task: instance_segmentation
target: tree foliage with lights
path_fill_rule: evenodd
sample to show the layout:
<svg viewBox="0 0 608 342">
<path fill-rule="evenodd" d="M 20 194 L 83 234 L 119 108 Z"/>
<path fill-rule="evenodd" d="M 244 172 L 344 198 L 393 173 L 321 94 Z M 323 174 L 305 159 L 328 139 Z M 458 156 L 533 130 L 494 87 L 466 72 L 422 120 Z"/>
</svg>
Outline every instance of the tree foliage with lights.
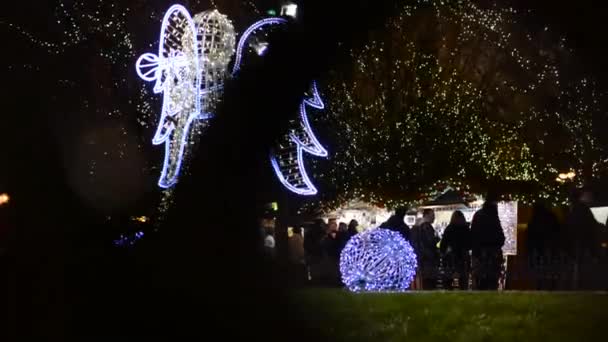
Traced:
<svg viewBox="0 0 608 342">
<path fill-rule="evenodd" d="M 554 180 L 561 170 L 576 170 L 578 181 L 589 181 L 593 176 L 591 169 L 602 170 L 601 159 L 607 157 L 597 127 L 604 118 L 601 111 L 602 96 L 593 82 L 572 71 L 575 56 L 563 39 L 555 39 L 549 29 L 525 30 L 521 17 L 514 9 L 497 7 L 483 8 L 469 1 L 459 0 L 435 2 L 421 0 L 405 7 L 382 28 L 370 33 L 368 44 L 352 52 L 353 64 L 337 67 L 325 83 L 329 109 L 318 120 L 318 125 L 332 128 L 325 135 L 333 147 L 330 161 L 315 163 L 318 179 L 324 179 L 325 201 L 363 197 L 389 206 L 418 199 L 439 181 L 468 184 L 474 191 L 485 191 L 489 184 L 529 184 L 535 191 L 505 191 L 511 198 L 528 201 L 539 197 L 553 203 L 564 203 L 566 191 Z"/>
</svg>

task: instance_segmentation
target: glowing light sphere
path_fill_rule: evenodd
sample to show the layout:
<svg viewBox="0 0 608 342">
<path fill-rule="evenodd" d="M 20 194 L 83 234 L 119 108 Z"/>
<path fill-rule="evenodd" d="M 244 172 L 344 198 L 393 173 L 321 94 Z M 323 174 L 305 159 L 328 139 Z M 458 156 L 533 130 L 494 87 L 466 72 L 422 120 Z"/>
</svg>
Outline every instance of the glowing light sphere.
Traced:
<svg viewBox="0 0 608 342">
<path fill-rule="evenodd" d="M 343 283 L 353 292 L 367 291 L 405 291 L 413 281 L 417 266 L 416 256 L 410 244 L 397 232 L 381 228 L 377 228 L 363 232 L 352 237 L 342 251 L 340 259 L 340 269 Z"/>
<path fill-rule="evenodd" d="M 0 194 L 0 206 L 4 205 L 5 204 L 9 203 L 10 199 L 10 196 L 8 194 L 4 193 Z"/>
</svg>

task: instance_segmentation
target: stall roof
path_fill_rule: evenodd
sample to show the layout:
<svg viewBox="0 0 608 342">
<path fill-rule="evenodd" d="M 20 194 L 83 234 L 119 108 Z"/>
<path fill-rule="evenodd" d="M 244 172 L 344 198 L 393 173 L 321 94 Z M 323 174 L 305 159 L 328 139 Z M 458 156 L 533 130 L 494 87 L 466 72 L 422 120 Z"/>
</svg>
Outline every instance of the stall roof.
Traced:
<svg viewBox="0 0 608 342">
<path fill-rule="evenodd" d="M 421 207 L 423 208 L 453 205 L 458 205 L 460 204 L 466 207 L 468 202 L 463 196 L 461 196 L 459 192 L 453 189 L 449 189 L 431 201 L 423 204 Z"/>
</svg>

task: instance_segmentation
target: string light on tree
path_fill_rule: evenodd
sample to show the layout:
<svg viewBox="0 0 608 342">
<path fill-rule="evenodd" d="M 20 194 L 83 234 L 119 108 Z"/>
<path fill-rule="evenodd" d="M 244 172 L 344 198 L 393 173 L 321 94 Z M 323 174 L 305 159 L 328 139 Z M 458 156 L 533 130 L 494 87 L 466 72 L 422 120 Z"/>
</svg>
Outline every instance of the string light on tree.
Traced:
<svg viewBox="0 0 608 342">
<path fill-rule="evenodd" d="M 606 150 L 600 147 L 607 142 L 597 129 L 606 117 L 603 107 L 605 98 L 591 78 L 568 72 L 574 68 L 572 54 L 561 39 L 552 39 L 547 31 L 526 31 L 522 22 L 526 16 L 512 9 L 498 6 L 480 7 L 473 2 L 460 0 L 435 2 L 421 0 L 407 6 L 384 27 L 371 32 L 369 41 L 362 47 L 351 52 L 353 63 L 337 66 L 326 82 L 329 110 L 317 118 L 318 124 L 344 134 L 334 135 L 327 142 L 334 152 L 331 166 L 315 165 L 315 173 L 328 191 L 322 202 L 346 202 L 363 196 L 383 204 L 413 201 L 437 180 L 451 178 L 475 186 L 477 192 L 484 193 L 483 185 L 490 179 L 533 184 L 534 193 L 517 193 L 507 186 L 504 190 L 509 199 L 529 204 L 539 198 L 557 206 L 566 202 L 565 190 L 555 181 L 556 169 L 571 168 L 578 176 L 576 182 L 588 181 L 606 169 Z"/>
</svg>

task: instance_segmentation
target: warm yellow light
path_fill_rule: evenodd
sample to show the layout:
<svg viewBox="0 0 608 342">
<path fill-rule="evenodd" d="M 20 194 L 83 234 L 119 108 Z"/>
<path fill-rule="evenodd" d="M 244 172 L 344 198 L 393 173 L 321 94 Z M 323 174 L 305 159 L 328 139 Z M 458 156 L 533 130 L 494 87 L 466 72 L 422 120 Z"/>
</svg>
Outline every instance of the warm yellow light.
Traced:
<svg viewBox="0 0 608 342">
<path fill-rule="evenodd" d="M 567 176 L 569 179 L 573 179 L 576 175 L 575 172 L 572 171 L 568 173 Z"/>
<path fill-rule="evenodd" d="M 558 177 L 560 177 L 558 178 L 564 180 L 568 178 L 568 174 L 562 173 L 560 173 Z"/>
<path fill-rule="evenodd" d="M 134 217 L 133 220 L 143 223 L 147 222 L 149 219 L 149 218 L 145 216 L 142 216 L 138 217 Z"/>
<path fill-rule="evenodd" d="M 8 195 L 9 194 L 4 193 L 0 194 L 0 206 L 6 204 L 10 201 L 10 196 Z"/>
</svg>

